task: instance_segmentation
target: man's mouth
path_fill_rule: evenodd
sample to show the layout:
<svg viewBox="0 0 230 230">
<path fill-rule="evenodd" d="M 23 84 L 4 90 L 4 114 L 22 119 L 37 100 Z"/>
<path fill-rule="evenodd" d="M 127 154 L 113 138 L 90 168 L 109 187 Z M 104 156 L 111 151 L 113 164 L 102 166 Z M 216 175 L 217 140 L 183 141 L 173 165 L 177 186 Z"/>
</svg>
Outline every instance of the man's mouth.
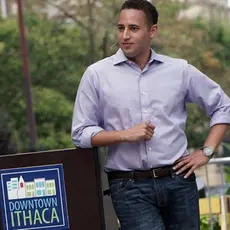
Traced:
<svg viewBox="0 0 230 230">
<path fill-rule="evenodd" d="M 132 43 L 122 43 L 124 47 L 129 47 L 134 44 Z"/>
</svg>

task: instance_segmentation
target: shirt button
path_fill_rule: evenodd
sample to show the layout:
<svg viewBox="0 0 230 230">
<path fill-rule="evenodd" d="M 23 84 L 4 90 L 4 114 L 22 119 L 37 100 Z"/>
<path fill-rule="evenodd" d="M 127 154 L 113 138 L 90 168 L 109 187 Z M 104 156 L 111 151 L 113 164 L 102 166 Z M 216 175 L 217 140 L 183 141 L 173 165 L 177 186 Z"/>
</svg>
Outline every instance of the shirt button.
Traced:
<svg viewBox="0 0 230 230">
<path fill-rule="evenodd" d="M 149 147 L 148 150 L 149 151 L 153 150 Z"/>
<path fill-rule="evenodd" d="M 146 92 L 142 92 L 143 95 L 147 95 L 147 93 Z"/>
</svg>

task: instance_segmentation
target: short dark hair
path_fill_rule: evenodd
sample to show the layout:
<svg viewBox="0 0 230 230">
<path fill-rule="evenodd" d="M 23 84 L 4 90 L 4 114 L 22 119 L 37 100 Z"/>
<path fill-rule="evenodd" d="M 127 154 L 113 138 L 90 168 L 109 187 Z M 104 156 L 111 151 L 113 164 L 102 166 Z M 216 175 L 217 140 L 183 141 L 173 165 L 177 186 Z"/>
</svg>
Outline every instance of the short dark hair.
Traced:
<svg viewBox="0 0 230 230">
<path fill-rule="evenodd" d="M 131 9 L 140 10 L 144 12 L 146 16 L 147 20 L 147 21 L 149 24 L 151 26 L 158 23 L 158 12 L 155 6 L 148 1 L 146 0 L 126 0 L 123 4 L 120 10 L 120 12 L 125 9 Z"/>
</svg>

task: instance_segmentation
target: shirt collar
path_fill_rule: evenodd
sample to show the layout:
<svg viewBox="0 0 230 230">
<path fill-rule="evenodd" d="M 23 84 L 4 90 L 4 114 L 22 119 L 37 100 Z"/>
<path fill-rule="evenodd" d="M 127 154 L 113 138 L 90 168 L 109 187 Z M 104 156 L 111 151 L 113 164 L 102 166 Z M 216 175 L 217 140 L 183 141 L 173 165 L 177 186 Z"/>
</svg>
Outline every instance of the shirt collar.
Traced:
<svg viewBox="0 0 230 230">
<path fill-rule="evenodd" d="M 124 62 L 128 61 L 127 57 L 126 57 L 121 49 L 119 49 L 114 56 L 113 64 L 116 65 L 121 63 Z M 149 62 L 150 63 L 154 62 L 152 61 L 157 61 L 163 63 L 164 61 L 162 57 L 153 51 L 153 49 L 151 49 L 151 56 Z"/>
</svg>

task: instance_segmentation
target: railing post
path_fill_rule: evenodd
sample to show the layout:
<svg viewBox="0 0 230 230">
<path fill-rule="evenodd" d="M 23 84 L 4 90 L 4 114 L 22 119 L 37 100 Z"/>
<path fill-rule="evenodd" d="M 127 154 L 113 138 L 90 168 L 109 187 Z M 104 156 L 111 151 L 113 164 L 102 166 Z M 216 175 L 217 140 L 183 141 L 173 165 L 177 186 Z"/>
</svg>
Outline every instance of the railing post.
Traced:
<svg viewBox="0 0 230 230">
<path fill-rule="evenodd" d="M 226 201 L 225 192 L 225 187 L 224 170 L 224 165 L 220 165 L 221 181 L 222 190 L 221 199 L 221 230 L 228 230 L 228 226 L 227 211 Z"/>
<path fill-rule="evenodd" d="M 221 195 L 220 199 L 221 203 L 221 230 L 228 230 L 228 227 L 227 214 L 226 199 L 225 195 Z"/>
<path fill-rule="evenodd" d="M 211 208 L 212 203 L 211 205 L 210 189 L 209 189 L 210 187 L 208 173 L 208 169 L 206 164 L 205 167 L 205 173 L 207 184 L 208 201 L 209 203 L 209 210 L 210 226 L 210 230 L 213 230 L 214 229 L 213 222 L 212 207 Z"/>
</svg>

